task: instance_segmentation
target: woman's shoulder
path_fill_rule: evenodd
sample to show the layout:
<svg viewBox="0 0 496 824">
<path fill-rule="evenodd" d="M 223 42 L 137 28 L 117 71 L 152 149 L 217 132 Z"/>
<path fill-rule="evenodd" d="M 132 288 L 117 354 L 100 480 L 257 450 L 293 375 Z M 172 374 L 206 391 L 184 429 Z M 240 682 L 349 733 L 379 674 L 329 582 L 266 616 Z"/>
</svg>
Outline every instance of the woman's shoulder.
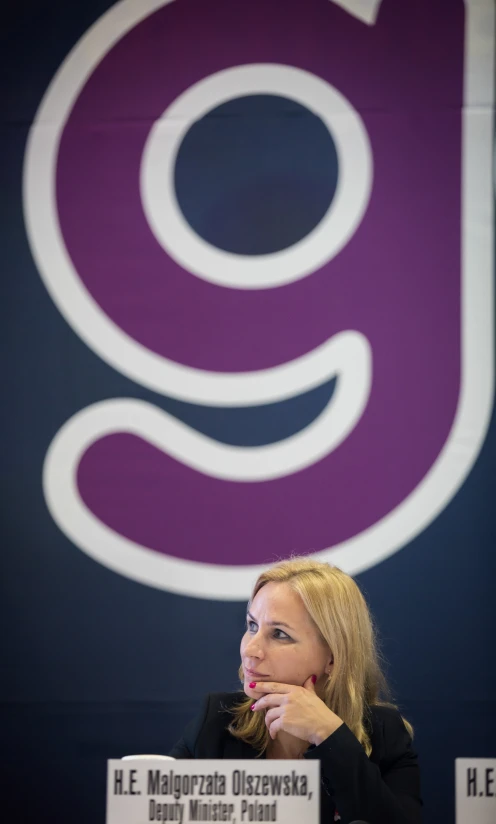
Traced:
<svg viewBox="0 0 496 824">
<path fill-rule="evenodd" d="M 370 705 L 367 709 L 367 718 L 372 748 L 371 760 L 376 761 L 395 761 L 401 754 L 408 753 L 414 754 L 411 750 L 412 738 L 403 718 L 399 710 L 393 706 L 381 705 Z"/>
<path fill-rule="evenodd" d="M 376 704 L 378 705 L 369 705 L 367 708 L 366 716 L 373 730 L 377 728 L 381 728 L 386 733 L 401 729 L 407 730 L 402 715 L 397 707 L 389 705 Z"/>
<path fill-rule="evenodd" d="M 245 693 L 241 691 L 233 692 L 215 692 L 207 694 L 205 698 L 205 720 L 225 715 L 232 719 L 232 711 L 236 705 L 240 704 L 246 697 Z"/>
<path fill-rule="evenodd" d="M 233 718 L 233 710 L 235 706 L 243 701 L 246 697 L 243 692 L 216 692 L 205 694 L 201 708 L 197 716 L 197 728 L 209 732 L 216 728 L 222 730 L 228 726 Z"/>
<path fill-rule="evenodd" d="M 386 723 L 397 720 L 397 719 L 402 717 L 398 708 L 392 705 L 386 704 L 372 704 L 368 705 L 367 709 L 373 721 L 377 723 Z"/>
<path fill-rule="evenodd" d="M 227 729 L 232 719 L 232 711 L 235 705 L 243 699 L 245 693 L 237 692 L 219 692 L 206 694 L 196 715 L 186 727 L 180 740 L 174 746 L 169 754 L 176 758 L 222 758 L 225 747 L 225 739 L 228 734 Z"/>
</svg>

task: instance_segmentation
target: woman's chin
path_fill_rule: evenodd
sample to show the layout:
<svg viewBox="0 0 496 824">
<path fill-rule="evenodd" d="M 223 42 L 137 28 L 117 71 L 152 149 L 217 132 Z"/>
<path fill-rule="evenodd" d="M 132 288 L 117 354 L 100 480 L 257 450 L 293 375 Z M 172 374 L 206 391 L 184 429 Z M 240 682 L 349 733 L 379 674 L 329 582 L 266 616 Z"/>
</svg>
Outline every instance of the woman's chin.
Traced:
<svg viewBox="0 0 496 824">
<path fill-rule="evenodd" d="M 265 693 L 263 689 L 263 681 L 256 682 L 256 688 L 250 688 L 249 684 L 254 681 L 254 677 L 250 677 L 244 680 L 243 689 L 246 695 L 251 698 L 258 699 L 262 697 Z"/>
</svg>

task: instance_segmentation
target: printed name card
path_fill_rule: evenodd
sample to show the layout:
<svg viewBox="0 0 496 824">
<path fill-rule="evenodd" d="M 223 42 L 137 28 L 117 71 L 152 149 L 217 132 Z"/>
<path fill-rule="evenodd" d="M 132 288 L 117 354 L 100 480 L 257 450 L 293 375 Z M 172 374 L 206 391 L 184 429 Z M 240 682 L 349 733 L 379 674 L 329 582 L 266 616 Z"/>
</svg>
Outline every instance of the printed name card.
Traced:
<svg viewBox="0 0 496 824">
<path fill-rule="evenodd" d="M 257 760 L 181 760 L 165 762 L 161 760 L 109 760 L 107 778 L 107 824 L 148 824 L 152 822 L 174 822 L 178 824 L 188 824 L 192 822 L 227 822 L 231 824 L 248 824 L 252 822 L 276 822 L 282 824 L 319 824 L 320 762 L 316 760 Z"/>
<path fill-rule="evenodd" d="M 455 763 L 456 787 L 456 824 L 494 824 L 496 820 L 496 758 L 489 759 L 473 758 L 458 758 Z"/>
</svg>

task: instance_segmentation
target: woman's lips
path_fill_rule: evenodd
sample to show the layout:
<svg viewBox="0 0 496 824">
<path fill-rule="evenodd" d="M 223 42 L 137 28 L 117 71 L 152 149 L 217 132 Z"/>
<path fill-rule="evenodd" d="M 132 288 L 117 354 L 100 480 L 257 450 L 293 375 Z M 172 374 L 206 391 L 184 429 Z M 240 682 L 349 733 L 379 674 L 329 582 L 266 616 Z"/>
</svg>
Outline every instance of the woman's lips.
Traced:
<svg viewBox="0 0 496 824">
<path fill-rule="evenodd" d="M 251 677 L 264 678 L 269 677 L 265 674 L 263 674 L 245 667 L 244 670 L 245 675 L 247 675 Z"/>
</svg>

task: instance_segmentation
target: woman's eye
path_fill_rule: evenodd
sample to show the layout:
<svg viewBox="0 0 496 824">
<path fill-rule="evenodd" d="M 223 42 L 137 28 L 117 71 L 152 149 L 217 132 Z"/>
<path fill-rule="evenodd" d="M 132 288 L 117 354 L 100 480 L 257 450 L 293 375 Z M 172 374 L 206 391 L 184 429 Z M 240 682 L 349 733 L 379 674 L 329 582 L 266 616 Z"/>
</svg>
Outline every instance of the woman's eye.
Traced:
<svg viewBox="0 0 496 824">
<path fill-rule="evenodd" d="M 249 632 L 255 632 L 257 627 L 257 626 L 256 622 L 249 620 L 247 622 L 247 628 Z"/>
<path fill-rule="evenodd" d="M 274 632 L 274 636 L 276 639 L 285 640 L 291 640 L 289 636 L 286 633 L 279 629 L 275 629 Z"/>
</svg>

